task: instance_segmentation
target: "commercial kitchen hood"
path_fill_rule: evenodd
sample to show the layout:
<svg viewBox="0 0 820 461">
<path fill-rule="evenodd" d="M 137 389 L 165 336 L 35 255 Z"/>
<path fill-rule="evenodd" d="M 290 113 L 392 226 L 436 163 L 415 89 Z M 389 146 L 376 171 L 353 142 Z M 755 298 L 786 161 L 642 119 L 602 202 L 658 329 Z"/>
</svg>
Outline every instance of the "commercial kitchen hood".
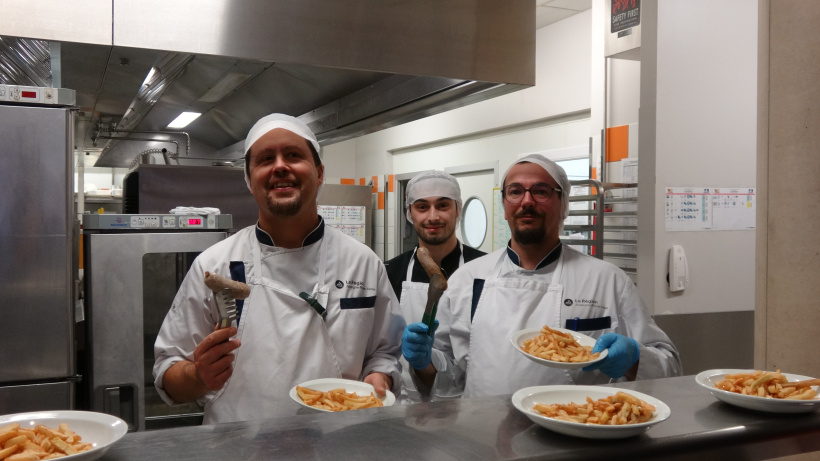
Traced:
<svg viewBox="0 0 820 461">
<path fill-rule="evenodd" d="M 522 0 L 231 0 L 79 0 L 67 3 L 60 0 L 1 0 L 0 35 L 10 45 L 0 47 L 0 65 L 11 60 L 20 65 L 18 44 L 33 39 L 45 41 L 51 53 L 50 63 L 53 85 L 76 90 L 79 112 L 76 137 L 77 150 L 99 156 L 95 166 L 131 167 L 142 152 L 164 148 L 182 160 L 239 159 L 245 136 L 256 119 L 273 112 L 289 113 L 310 124 L 323 146 L 531 86 L 535 80 L 535 4 Z M 181 132 L 167 133 L 167 124 L 183 111 L 202 112 L 201 116 Z M 25 84 L 3 72 L 0 66 L 0 83 Z M 30 73 L 41 73 L 36 62 L 27 62 Z"/>
</svg>

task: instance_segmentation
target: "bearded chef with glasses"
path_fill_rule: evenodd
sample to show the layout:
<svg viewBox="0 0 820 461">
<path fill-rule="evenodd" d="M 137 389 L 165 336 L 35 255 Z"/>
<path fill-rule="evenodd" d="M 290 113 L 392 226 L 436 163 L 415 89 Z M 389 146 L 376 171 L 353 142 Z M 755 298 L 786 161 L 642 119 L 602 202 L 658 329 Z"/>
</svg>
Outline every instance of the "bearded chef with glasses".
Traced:
<svg viewBox="0 0 820 461">
<path fill-rule="evenodd" d="M 505 217 L 512 232 L 508 246 L 464 265 L 449 280 L 438 309 L 439 327 L 433 336 L 415 333 L 427 327 L 411 324 L 406 327 L 401 351 L 419 377 L 431 383 L 438 373 L 448 373 L 465 384 L 464 396 L 477 396 L 510 394 L 524 387 L 549 384 L 599 384 L 619 380 L 651 379 L 680 375 L 682 368 L 677 350 L 668 337 L 655 323 L 644 305 L 632 280 L 621 269 L 610 263 L 578 252 L 558 240 L 568 213 L 570 183 L 563 168 L 541 155 L 532 154 L 520 158 L 507 170 L 502 181 L 502 199 Z M 510 338 L 516 331 L 546 326 L 577 331 L 597 339 L 593 352 L 608 350 L 608 355 L 603 360 L 582 369 L 568 370 L 535 365 L 511 346 Z M 446 357 L 446 364 L 432 365 L 433 347 L 437 355 Z"/>
</svg>

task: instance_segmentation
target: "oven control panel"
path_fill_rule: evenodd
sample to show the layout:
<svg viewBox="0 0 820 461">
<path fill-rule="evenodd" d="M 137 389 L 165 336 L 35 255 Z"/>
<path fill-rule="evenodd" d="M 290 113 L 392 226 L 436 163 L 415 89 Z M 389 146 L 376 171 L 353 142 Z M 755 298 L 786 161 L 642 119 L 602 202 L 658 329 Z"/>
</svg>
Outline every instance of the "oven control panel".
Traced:
<svg viewBox="0 0 820 461">
<path fill-rule="evenodd" d="M 72 89 L 44 87 L 38 87 L 0 84 L 0 102 L 42 105 L 75 105 L 76 101 L 76 91 Z"/>
<path fill-rule="evenodd" d="M 83 230 L 130 230 L 134 231 L 141 230 L 149 231 L 166 230 L 229 230 L 232 226 L 232 216 L 227 214 L 188 214 L 170 215 L 132 214 L 88 214 L 83 216 Z"/>
</svg>

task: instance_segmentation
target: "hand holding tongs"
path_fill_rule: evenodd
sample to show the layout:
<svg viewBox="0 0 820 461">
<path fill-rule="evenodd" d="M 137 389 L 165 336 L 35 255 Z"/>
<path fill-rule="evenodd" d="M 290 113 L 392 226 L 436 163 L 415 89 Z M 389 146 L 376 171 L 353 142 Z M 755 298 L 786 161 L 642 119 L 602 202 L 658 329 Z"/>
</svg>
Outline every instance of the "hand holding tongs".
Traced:
<svg viewBox="0 0 820 461">
<path fill-rule="evenodd" d="M 447 287 L 447 281 L 441 270 L 432 258 L 426 248 L 420 247 L 416 252 L 418 259 L 430 278 L 430 282 L 428 286 L 428 297 L 423 316 L 422 323 L 426 324 L 428 328 L 428 335 L 433 335 L 435 317 L 437 312 L 437 305 L 440 298 Z"/>
<path fill-rule="evenodd" d="M 231 325 L 231 322 L 237 318 L 237 310 L 236 299 L 246 299 L 250 293 L 250 287 L 244 283 L 228 279 L 220 275 L 206 271 L 205 274 L 205 285 L 213 291 L 215 300 L 218 308 L 220 320 L 217 329 L 225 328 Z"/>
</svg>

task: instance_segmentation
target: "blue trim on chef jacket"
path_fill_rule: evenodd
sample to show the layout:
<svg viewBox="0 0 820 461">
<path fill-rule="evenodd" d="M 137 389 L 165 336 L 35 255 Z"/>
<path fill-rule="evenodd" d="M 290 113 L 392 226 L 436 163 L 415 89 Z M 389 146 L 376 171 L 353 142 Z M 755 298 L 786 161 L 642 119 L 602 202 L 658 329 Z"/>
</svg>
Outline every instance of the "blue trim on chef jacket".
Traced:
<svg viewBox="0 0 820 461">
<path fill-rule="evenodd" d="M 537 270 L 542 268 L 558 260 L 561 254 L 563 245 L 562 243 L 559 243 L 545 258 L 541 260 L 535 268 Z M 521 267 L 520 260 L 519 256 L 515 252 L 511 247 L 511 239 L 508 243 L 506 250 L 507 255 L 513 263 L 517 266 Z"/>
<path fill-rule="evenodd" d="M 318 226 L 305 237 L 301 246 L 307 246 L 317 242 L 323 238 L 324 230 L 324 219 L 319 215 L 320 220 Z M 276 246 L 269 234 L 260 228 L 258 222 L 255 228 L 255 234 L 258 241 L 263 244 L 270 246 Z"/>
<path fill-rule="evenodd" d="M 229 264 L 230 276 L 232 280 L 237 281 L 242 283 L 246 283 L 245 268 L 244 262 L 240 261 L 231 261 Z M 236 322 L 238 327 L 241 316 L 244 303 L 244 299 L 236 299 L 237 311 L 237 318 Z"/>
<path fill-rule="evenodd" d="M 474 316 L 481 294 L 482 294 L 485 281 L 484 279 L 474 279 L 473 284 L 472 296 L 471 307 L 471 323 Z"/>
<path fill-rule="evenodd" d="M 583 319 L 576 317 L 572 319 L 567 319 L 565 323 L 565 328 L 574 331 L 587 331 L 602 330 L 611 328 L 611 319 L 610 315 L 605 317 L 595 318 L 589 318 Z"/>
<path fill-rule="evenodd" d="M 355 309 L 374 308 L 376 303 L 376 296 L 369 297 L 343 298 L 340 299 L 340 307 L 342 310 L 349 309 Z"/>
</svg>

